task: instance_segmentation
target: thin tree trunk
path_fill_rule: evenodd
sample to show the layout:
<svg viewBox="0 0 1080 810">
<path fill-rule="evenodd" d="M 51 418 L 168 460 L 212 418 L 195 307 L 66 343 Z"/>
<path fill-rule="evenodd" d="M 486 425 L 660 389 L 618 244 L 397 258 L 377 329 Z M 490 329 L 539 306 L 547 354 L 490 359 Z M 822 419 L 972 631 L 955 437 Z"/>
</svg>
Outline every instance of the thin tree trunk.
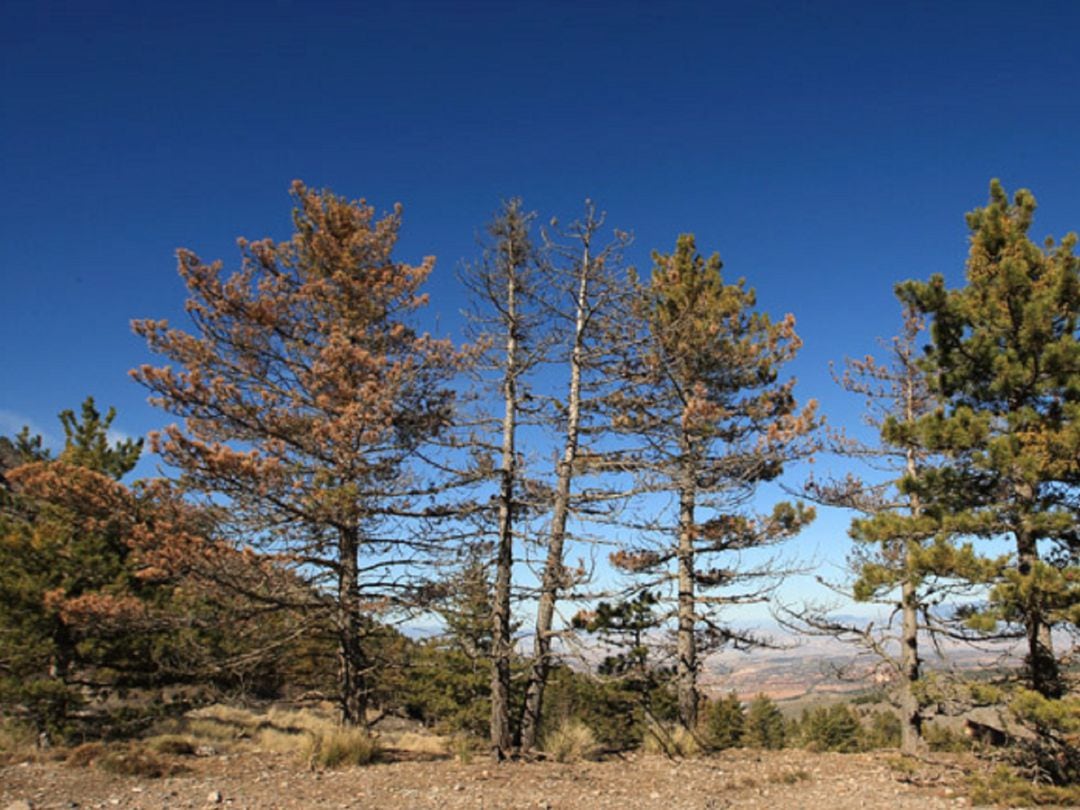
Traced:
<svg viewBox="0 0 1080 810">
<path fill-rule="evenodd" d="M 339 568 L 337 629 L 339 634 L 339 680 L 341 719 L 345 726 L 366 726 L 367 692 L 366 676 L 367 662 L 363 652 L 359 612 L 358 565 L 359 540 L 356 531 L 342 531 L 339 538 Z"/>
<path fill-rule="evenodd" d="M 695 630 L 694 555 L 694 519 L 695 493 L 691 469 L 684 473 L 680 494 L 678 549 L 678 578 L 677 695 L 680 722 L 687 728 L 692 730 L 696 727 L 699 701 L 697 686 L 697 656 Z"/>
<path fill-rule="evenodd" d="M 580 420 L 581 380 L 590 263 L 589 250 L 587 244 L 583 254 L 576 306 L 574 343 L 571 354 L 570 379 L 564 452 L 558 467 L 552 521 L 535 625 L 533 657 L 527 686 L 521 733 L 521 751 L 526 752 L 535 747 L 541 718 L 544 692 L 550 667 L 553 616 L 564 574 L 563 557 L 569 508 L 571 479 L 578 449 Z"/>
<path fill-rule="evenodd" d="M 911 577 L 911 565 L 912 555 L 910 549 L 907 556 L 909 561 L 907 574 L 902 585 L 902 606 L 901 695 L 902 731 L 901 748 L 904 753 L 916 754 L 922 746 L 922 716 L 920 704 L 916 694 L 915 686 L 921 678 L 918 650 L 918 633 L 917 598 L 916 589 Z"/>
<path fill-rule="evenodd" d="M 901 705 L 902 723 L 901 750 L 908 754 L 916 754 L 922 746 L 922 713 L 915 687 L 921 677 L 918 647 L 918 594 L 914 580 L 915 556 L 919 546 L 918 541 L 908 540 L 905 549 L 905 566 L 901 597 L 902 628 L 901 647 Z M 914 382 L 909 373 L 905 381 L 905 419 L 910 425 L 916 418 Z M 915 449 L 910 447 L 906 450 L 906 473 L 913 481 L 918 475 Z M 921 502 L 917 493 L 910 496 L 910 510 L 912 517 L 917 518 L 922 514 Z"/>
<path fill-rule="evenodd" d="M 492 756 L 497 762 L 511 756 L 513 743 L 510 725 L 511 637 L 510 595 L 513 558 L 514 481 L 516 473 L 515 433 L 517 409 L 517 290 L 512 256 L 507 288 L 507 321 L 506 365 L 503 390 L 505 407 L 503 422 L 502 459 L 494 602 L 492 614 L 493 626 L 492 653 L 491 721 L 490 728 Z"/>
</svg>

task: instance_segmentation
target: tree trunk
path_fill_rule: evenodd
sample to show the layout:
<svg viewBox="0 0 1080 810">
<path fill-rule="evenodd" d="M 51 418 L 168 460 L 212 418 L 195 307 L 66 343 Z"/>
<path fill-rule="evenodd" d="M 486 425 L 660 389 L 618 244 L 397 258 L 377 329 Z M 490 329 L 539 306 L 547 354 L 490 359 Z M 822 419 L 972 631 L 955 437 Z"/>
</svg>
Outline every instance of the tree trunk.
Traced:
<svg viewBox="0 0 1080 810">
<path fill-rule="evenodd" d="M 493 627 L 490 741 L 492 757 L 498 762 L 511 755 L 513 742 L 510 725 L 511 637 L 511 613 L 510 598 L 513 557 L 514 481 L 516 473 L 515 433 L 517 409 L 517 287 L 511 259 L 507 288 L 506 314 L 508 325 L 503 389 L 505 406 L 503 424 L 501 482 L 500 488 L 494 600 L 492 615 Z"/>
<path fill-rule="evenodd" d="M 361 641 L 361 626 L 359 612 L 358 565 L 359 539 L 356 530 L 341 531 L 339 539 L 339 569 L 337 626 L 339 637 L 339 680 L 341 721 L 344 726 L 366 726 L 367 692 L 366 676 L 368 668 Z"/>
<path fill-rule="evenodd" d="M 587 246 L 583 256 L 576 305 L 574 342 L 571 354 L 570 378 L 564 451 L 562 459 L 558 465 L 552 521 L 535 625 L 533 659 L 529 673 L 521 732 L 521 750 L 526 753 L 536 746 L 543 703 L 543 696 L 550 667 L 553 616 L 555 606 L 564 577 L 563 556 L 570 497 L 570 487 L 578 449 L 580 418 L 581 380 L 590 260 Z"/>
<path fill-rule="evenodd" d="M 680 503 L 678 549 L 678 580 L 677 691 L 679 718 L 684 727 L 692 730 L 696 727 L 699 701 L 697 686 L 697 656 L 695 631 L 694 558 L 694 518 L 695 496 L 692 477 L 685 473 L 680 490 Z"/>
<path fill-rule="evenodd" d="M 918 649 L 918 595 L 914 579 L 914 574 L 919 542 L 908 540 L 905 551 L 905 568 L 901 596 L 902 629 L 901 646 L 901 699 L 902 729 L 901 750 L 908 754 L 916 754 L 922 746 L 922 716 L 920 703 L 914 687 L 921 677 Z M 916 420 L 914 380 L 909 374 L 905 381 L 905 421 L 910 424 Z M 915 449 L 909 446 L 906 451 L 906 473 L 913 481 L 919 476 Z M 911 516 L 917 518 L 922 514 L 921 500 L 917 494 L 911 494 L 909 501 Z"/>
<path fill-rule="evenodd" d="M 1061 698 L 1064 692 L 1057 660 L 1054 653 L 1050 627 L 1045 621 L 1042 613 L 1041 594 L 1038 588 L 1031 587 L 1024 608 L 1024 621 L 1028 650 L 1026 658 L 1027 672 L 1031 688 L 1047 698 Z M 1036 540 L 1028 530 L 1020 529 L 1016 533 L 1019 571 L 1023 577 L 1034 576 L 1039 562 Z"/>
<path fill-rule="evenodd" d="M 912 554 L 910 549 L 908 553 L 908 570 L 902 586 L 901 695 L 902 732 L 901 749 L 905 754 L 916 754 L 922 746 L 922 714 L 919 700 L 915 692 L 915 685 L 920 679 L 920 661 L 918 653 L 918 606 L 916 589 L 911 577 L 912 565 Z"/>
</svg>

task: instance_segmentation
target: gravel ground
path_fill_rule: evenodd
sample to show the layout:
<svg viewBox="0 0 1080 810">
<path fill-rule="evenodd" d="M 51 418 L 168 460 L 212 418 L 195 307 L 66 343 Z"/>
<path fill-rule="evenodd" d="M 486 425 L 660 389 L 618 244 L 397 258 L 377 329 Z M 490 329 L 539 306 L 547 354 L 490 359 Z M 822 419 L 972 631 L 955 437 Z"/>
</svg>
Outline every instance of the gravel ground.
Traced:
<svg viewBox="0 0 1080 810">
<path fill-rule="evenodd" d="M 57 763 L 31 763 L 0 767 L 0 808 L 201 808 L 212 806 L 239 808 L 477 808 L 615 809 L 796 808 L 843 810 L 968 807 L 960 771 L 945 764 L 921 767 L 916 779 L 906 781 L 889 763 L 896 754 L 816 754 L 794 750 L 777 752 L 735 751 L 701 759 L 672 761 L 659 756 L 642 755 L 573 764 L 538 762 L 496 765 L 483 761 L 464 764 L 451 760 L 393 762 L 337 771 L 310 771 L 288 755 L 242 753 L 185 760 L 192 770 L 182 775 L 151 780 L 110 775 L 93 768 L 80 768 Z"/>
</svg>

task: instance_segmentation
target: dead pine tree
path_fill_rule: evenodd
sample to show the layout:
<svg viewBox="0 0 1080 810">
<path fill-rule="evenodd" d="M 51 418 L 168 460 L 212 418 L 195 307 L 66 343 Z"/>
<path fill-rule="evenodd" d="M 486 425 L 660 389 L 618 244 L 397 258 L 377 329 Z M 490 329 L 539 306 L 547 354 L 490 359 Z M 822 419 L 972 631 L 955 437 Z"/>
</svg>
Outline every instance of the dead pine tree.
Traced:
<svg viewBox="0 0 1080 810">
<path fill-rule="evenodd" d="M 498 386 L 502 414 L 496 421 L 499 440 L 490 447 L 499 460 L 492 468 L 495 480 L 494 576 L 491 655 L 492 659 L 490 744 L 493 758 L 500 761 L 513 755 L 510 695 L 513 648 L 512 627 L 512 579 L 515 541 L 520 534 L 522 469 L 517 443 L 523 406 L 529 396 L 525 379 L 543 357 L 543 346 L 534 338 L 538 325 L 534 289 L 536 254 L 529 232 L 534 215 L 524 212 L 520 199 L 506 202 L 487 228 L 489 241 L 479 262 L 466 267 L 460 276 L 472 295 L 472 309 L 468 312 L 473 336 L 487 349 L 476 365 L 477 374 Z M 491 418 L 476 423 L 482 435 L 484 426 L 491 427 Z M 484 444 L 484 438 L 474 436 L 473 443 Z"/>
<path fill-rule="evenodd" d="M 756 295 L 743 281 L 724 282 L 719 256 L 701 257 L 692 236 L 682 235 L 671 254 L 654 253 L 652 278 L 637 287 L 637 306 L 626 320 L 634 338 L 621 370 L 621 384 L 609 398 L 613 422 L 636 465 L 644 496 L 638 499 L 634 539 L 610 558 L 616 567 L 631 575 L 638 589 L 670 594 L 677 647 L 676 675 L 680 723 L 692 731 L 697 724 L 699 667 L 704 654 L 726 644 L 747 648 L 765 641 L 722 620 L 724 606 L 766 600 L 785 569 L 775 557 L 759 551 L 793 536 L 813 518 L 813 510 L 800 504 L 778 503 L 770 514 L 752 514 L 748 504 L 760 484 L 777 479 L 787 463 L 810 453 L 817 421 L 813 402 L 800 409 L 793 394 L 794 379 L 780 381 L 779 371 L 801 347 L 790 315 L 776 322 L 755 309 Z"/>
<path fill-rule="evenodd" d="M 611 383 L 612 351 L 604 339 L 614 334 L 611 321 L 626 311 L 618 303 L 628 304 L 627 279 L 621 256 L 630 235 L 616 230 L 611 241 L 599 242 L 605 217 L 587 200 L 584 216 L 560 232 L 546 235 L 543 266 L 546 294 L 544 301 L 552 330 L 550 341 L 552 360 L 558 360 L 567 373 L 565 401 L 552 400 L 547 423 L 561 439 L 562 450 L 556 461 L 550 506 L 550 520 L 545 535 L 533 644 L 521 725 L 520 749 L 525 753 L 536 746 L 547 680 L 551 665 L 556 603 L 573 580 L 564 563 L 568 526 L 583 498 L 573 492 L 573 479 L 587 466 L 595 472 L 604 454 L 594 451 L 584 433 L 596 441 L 595 398 Z M 602 502 L 612 495 L 593 490 L 587 498 L 594 517 L 603 514 Z M 582 460 L 582 450 L 589 461 Z"/>
</svg>

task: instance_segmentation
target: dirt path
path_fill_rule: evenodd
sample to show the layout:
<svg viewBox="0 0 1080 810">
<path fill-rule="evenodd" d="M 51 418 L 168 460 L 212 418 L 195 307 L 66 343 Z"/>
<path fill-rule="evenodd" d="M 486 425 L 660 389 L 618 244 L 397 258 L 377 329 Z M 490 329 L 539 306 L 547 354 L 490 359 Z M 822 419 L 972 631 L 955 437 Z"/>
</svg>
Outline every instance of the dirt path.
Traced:
<svg viewBox="0 0 1080 810">
<path fill-rule="evenodd" d="M 56 763 L 15 765 L 0 769 L 0 810 L 25 800 L 31 808 L 198 808 L 215 805 L 237 808 L 484 808 L 559 808 L 655 808 L 665 810 L 720 808 L 806 808 L 814 810 L 867 810 L 878 807 L 902 809 L 968 807 L 958 773 L 942 768 L 923 772 L 921 787 L 902 781 L 885 754 L 813 754 L 801 751 L 761 752 L 737 751 L 702 759 L 673 762 L 658 756 L 639 755 L 592 764 L 517 763 L 496 767 L 484 762 L 464 764 L 448 760 L 388 763 L 338 771 L 311 772 L 286 755 L 244 753 L 189 760 L 191 771 L 184 775 L 152 780 L 115 776 L 90 768 L 78 768 Z"/>
</svg>

